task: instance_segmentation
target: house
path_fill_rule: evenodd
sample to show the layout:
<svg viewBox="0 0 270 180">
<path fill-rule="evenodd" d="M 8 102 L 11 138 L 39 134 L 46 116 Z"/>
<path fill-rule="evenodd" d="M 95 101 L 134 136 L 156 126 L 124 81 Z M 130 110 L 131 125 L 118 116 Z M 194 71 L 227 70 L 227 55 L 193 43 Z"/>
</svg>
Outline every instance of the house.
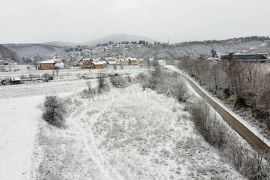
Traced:
<svg viewBox="0 0 270 180">
<path fill-rule="evenodd" d="M 98 62 L 94 62 L 94 65 L 95 69 L 102 69 L 106 67 L 106 62 L 102 61 Z"/>
<path fill-rule="evenodd" d="M 232 60 L 246 62 L 266 62 L 268 59 L 268 54 L 266 53 L 228 53 L 230 54 L 222 55 L 221 56 L 221 60 Z"/>
<path fill-rule="evenodd" d="M 138 65 L 139 63 L 139 61 L 135 58 L 133 58 L 129 57 L 128 59 L 127 57 L 128 65 Z"/>
<path fill-rule="evenodd" d="M 56 62 L 53 58 L 52 60 L 42 61 L 38 63 L 38 70 L 51 70 L 55 68 L 54 66 L 56 63 Z"/>
<path fill-rule="evenodd" d="M 81 68 L 85 68 L 94 69 L 95 67 L 95 65 L 92 59 L 86 58 L 88 59 L 83 59 L 82 61 Z"/>
</svg>

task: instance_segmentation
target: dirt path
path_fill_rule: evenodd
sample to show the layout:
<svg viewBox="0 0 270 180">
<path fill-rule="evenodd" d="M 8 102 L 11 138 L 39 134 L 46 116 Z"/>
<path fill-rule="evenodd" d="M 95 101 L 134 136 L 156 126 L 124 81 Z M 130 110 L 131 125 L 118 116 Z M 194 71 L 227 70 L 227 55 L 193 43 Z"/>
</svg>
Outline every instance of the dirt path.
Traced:
<svg viewBox="0 0 270 180">
<path fill-rule="evenodd" d="M 169 69 L 181 75 L 190 85 L 201 97 L 219 113 L 222 117 L 224 121 L 228 124 L 244 139 L 254 148 L 259 152 L 262 154 L 264 154 L 266 158 L 269 158 L 270 154 L 270 147 L 262 140 L 255 134 L 238 120 L 238 119 L 233 116 L 231 112 L 229 112 L 226 110 L 220 105 L 211 97 L 207 94 L 196 84 L 187 76 L 184 74 L 179 70 L 173 66 L 167 66 Z"/>
</svg>

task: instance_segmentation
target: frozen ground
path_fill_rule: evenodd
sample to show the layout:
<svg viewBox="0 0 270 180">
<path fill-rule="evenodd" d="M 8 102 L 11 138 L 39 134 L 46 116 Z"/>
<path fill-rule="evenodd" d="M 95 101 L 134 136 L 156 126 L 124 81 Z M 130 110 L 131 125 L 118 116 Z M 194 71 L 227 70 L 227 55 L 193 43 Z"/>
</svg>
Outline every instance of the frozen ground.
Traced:
<svg viewBox="0 0 270 180">
<path fill-rule="evenodd" d="M 32 162 L 31 158 L 34 150 L 33 149 L 39 130 L 39 124 L 42 122 L 41 117 L 41 106 L 44 100 L 45 95 L 54 94 L 65 96 L 71 93 L 82 90 L 86 87 L 86 81 L 68 81 L 64 82 L 53 82 L 47 83 L 12 86 L 0 86 L 0 180 L 19 180 L 30 179 L 33 160 Z"/>
<path fill-rule="evenodd" d="M 0 86 L 0 99 L 12 98 L 17 97 L 40 95 L 48 95 L 61 93 L 72 92 L 80 91 L 86 88 L 86 80 L 76 80 L 72 81 L 52 82 L 44 83 L 28 84 L 14 85 Z M 97 80 L 92 80 L 90 81 L 94 83 Z"/>
<path fill-rule="evenodd" d="M 70 96 L 68 102 L 70 115 L 67 121 L 68 128 L 64 129 L 58 129 L 53 127 L 42 121 L 39 124 L 39 132 L 36 139 L 34 155 L 32 159 L 33 164 L 32 179 L 129 179 L 224 179 L 244 179 L 234 169 L 224 162 L 217 151 L 204 141 L 202 137 L 195 129 L 193 122 L 189 119 L 189 113 L 184 110 L 184 105 L 180 104 L 173 99 L 157 94 L 151 90 L 142 91 L 142 88 L 138 85 L 134 85 L 124 89 L 113 89 L 109 92 L 90 100 L 81 98 L 77 95 Z"/>
<path fill-rule="evenodd" d="M 33 151 L 36 134 L 38 131 L 38 125 L 41 120 L 41 111 L 39 107 L 40 104 L 43 100 L 43 98 L 39 96 L 35 96 L 30 98 L 28 97 L 9 99 L 0 99 L 0 180 L 26 180 L 30 179 L 32 164 L 31 158 Z"/>
</svg>

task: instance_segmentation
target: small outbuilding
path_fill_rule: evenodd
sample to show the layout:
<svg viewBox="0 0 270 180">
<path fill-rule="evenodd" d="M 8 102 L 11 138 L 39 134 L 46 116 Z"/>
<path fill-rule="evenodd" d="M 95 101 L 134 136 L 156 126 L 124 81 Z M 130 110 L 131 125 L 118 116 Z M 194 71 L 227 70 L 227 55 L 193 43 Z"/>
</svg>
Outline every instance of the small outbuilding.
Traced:
<svg viewBox="0 0 270 180">
<path fill-rule="evenodd" d="M 38 63 L 38 70 L 50 70 L 54 69 L 54 65 L 57 63 L 53 60 L 49 60 L 47 61 L 42 61 Z"/>
<path fill-rule="evenodd" d="M 131 57 L 127 58 L 128 65 L 138 65 L 139 63 L 139 62 L 136 58 L 132 58 Z"/>
<path fill-rule="evenodd" d="M 95 69 L 101 69 L 105 68 L 106 64 L 105 62 L 94 62 Z"/>
</svg>

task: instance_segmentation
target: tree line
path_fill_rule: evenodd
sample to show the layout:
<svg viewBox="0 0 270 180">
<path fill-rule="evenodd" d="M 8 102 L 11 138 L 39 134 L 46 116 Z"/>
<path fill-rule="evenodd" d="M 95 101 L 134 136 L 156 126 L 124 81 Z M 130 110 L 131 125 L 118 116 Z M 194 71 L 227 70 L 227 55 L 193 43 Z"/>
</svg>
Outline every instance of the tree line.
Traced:
<svg viewBox="0 0 270 180">
<path fill-rule="evenodd" d="M 219 98 L 223 100 L 233 99 L 233 104 L 235 109 L 244 108 L 248 108 L 251 110 L 253 117 L 261 121 L 267 125 L 270 130 L 270 73 L 266 71 L 265 64 L 250 63 L 239 61 L 230 60 L 214 61 L 204 60 L 206 59 L 192 60 L 187 58 L 183 58 L 178 64 L 180 69 L 182 69 L 188 73 L 200 83 L 198 84 L 205 86 L 208 90 L 214 94 Z"/>
</svg>

